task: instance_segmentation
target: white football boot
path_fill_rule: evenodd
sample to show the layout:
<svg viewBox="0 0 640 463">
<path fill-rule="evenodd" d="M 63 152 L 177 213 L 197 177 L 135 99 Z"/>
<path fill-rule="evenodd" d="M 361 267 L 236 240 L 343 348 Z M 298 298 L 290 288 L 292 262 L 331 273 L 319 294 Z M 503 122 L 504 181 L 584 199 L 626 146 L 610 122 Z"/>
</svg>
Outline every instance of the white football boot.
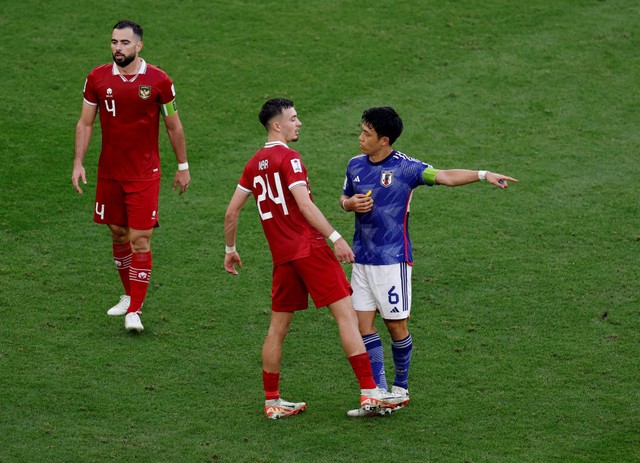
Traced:
<svg viewBox="0 0 640 463">
<path fill-rule="evenodd" d="M 399 386 L 393 385 L 391 391 L 392 393 L 404 398 L 409 399 L 409 394 L 408 390 Z"/>
<path fill-rule="evenodd" d="M 306 403 L 302 402 L 298 403 L 287 402 L 281 398 L 268 400 L 265 401 L 265 415 L 270 419 L 277 419 L 289 416 L 295 415 L 306 409 Z"/>
<path fill-rule="evenodd" d="M 369 390 L 362 390 L 360 400 L 361 404 L 360 408 L 347 411 L 347 416 L 352 417 L 366 417 L 390 414 L 394 411 L 404 407 L 409 401 L 408 393 L 406 396 L 386 391 L 379 388 Z"/>
<path fill-rule="evenodd" d="M 130 312 L 125 317 L 125 329 L 130 332 L 141 332 L 144 328 L 141 321 L 139 314 L 135 312 Z"/>
<path fill-rule="evenodd" d="M 115 305 L 107 311 L 107 315 L 112 316 L 121 316 L 126 314 L 128 309 L 130 305 L 130 299 L 131 299 L 129 295 L 124 295 L 120 297 L 120 301 Z"/>
</svg>

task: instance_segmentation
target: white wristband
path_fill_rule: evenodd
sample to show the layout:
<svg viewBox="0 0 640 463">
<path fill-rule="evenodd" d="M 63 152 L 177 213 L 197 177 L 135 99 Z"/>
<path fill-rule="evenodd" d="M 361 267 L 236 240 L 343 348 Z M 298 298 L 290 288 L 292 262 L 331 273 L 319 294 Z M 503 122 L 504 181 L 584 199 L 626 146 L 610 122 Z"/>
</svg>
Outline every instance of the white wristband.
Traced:
<svg viewBox="0 0 640 463">
<path fill-rule="evenodd" d="M 345 205 L 345 204 L 347 201 L 347 199 L 344 199 L 342 202 L 342 206 L 343 210 L 347 211 Z"/>
<path fill-rule="evenodd" d="M 187 170 L 189 169 L 189 165 L 188 162 L 183 162 L 185 163 L 179 163 L 178 166 L 178 170 L 180 171 Z"/>
<path fill-rule="evenodd" d="M 225 251 L 228 255 L 228 253 L 232 253 L 236 252 L 236 245 L 234 244 L 233 246 L 229 246 L 225 245 Z"/>
<path fill-rule="evenodd" d="M 340 233 L 335 230 L 329 235 L 329 239 L 335 244 L 336 241 L 341 238 L 341 237 Z"/>
<path fill-rule="evenodd" d="M 480 181 L 484 181 L 486 178 L 487 171 L 485 170 L 482 170 L 478 171 L 478 177 Z"/>
</svg>

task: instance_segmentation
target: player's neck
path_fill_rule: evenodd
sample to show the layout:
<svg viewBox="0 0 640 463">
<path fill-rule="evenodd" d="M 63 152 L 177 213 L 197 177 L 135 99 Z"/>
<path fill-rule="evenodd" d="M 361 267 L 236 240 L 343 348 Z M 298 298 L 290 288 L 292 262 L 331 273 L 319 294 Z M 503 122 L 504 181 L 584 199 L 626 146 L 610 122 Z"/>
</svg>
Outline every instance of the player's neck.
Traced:
<svg viewBox="0 0 640 463">
<path fill-rule="evenodd" d="M 142 61 L 140 57 L 136 57 L 136 59 L 135 59 L 125 67 L 123 67 L 117 66 L 120 73 L 120 74 L 125 75 L 133 75 L 137 74 L 140 70 L 142 63 Z"/>
<path fill-rule="evenodd" d="M 282 136 L 281 137 L 279 133 L 271 133 L 271 131 L 268 135 L 267 139 L 267 143 L 271 143 L 278 142 L 288 146 L 287 140 Z"/>
<path fill-rule="evenodd" d="M 370 162 L 376 163 L 380 162 L 387 158 L 393 151 L 393 148 L 390 146 L 386 146 L 373 153 L 368 154 Z"/>
</svg>

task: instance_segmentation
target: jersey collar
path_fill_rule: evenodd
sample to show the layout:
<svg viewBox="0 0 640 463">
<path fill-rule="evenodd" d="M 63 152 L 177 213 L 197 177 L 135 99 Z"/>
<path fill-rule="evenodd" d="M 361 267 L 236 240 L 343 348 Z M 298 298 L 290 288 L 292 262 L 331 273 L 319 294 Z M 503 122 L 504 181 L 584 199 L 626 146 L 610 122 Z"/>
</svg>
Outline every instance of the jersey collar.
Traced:
<svg viewBox="0 0 640 463">
<path fill-rule="evenodd" d="M 391 153 L 381 160 L 376 162 L 371 161 L 370 157 L 367 154 L 367 160 L 370 165 L 378 166 L 383 164 L 389 160 L 394 158 L 398 153 L 398 151 L 396 150 L 392 150 Z"/>
<path fill-rule="evenodd" d="M 265 148 L 271 148 L 278 145 L 288 148 L 288 145 L 283 142 L 279 141 L 272 141 L 274 142 L 269 142 L 265 143 Z"/>
<path fill-rule="evenodd" d="M 135 81 L 140 74 L 145 74 L 147 69 L 147 64 L 145 60 L 141 58 L 141 62 L 140 67 L 137 74 L 134 75 L 131 79 L 127 79 L 125 76 L 120 73 L 118 68 L 115 62 L 113 63 L 112 68 L 112 75 L 118 75 L 125 82 L 131 82 Z"/>
</svg>

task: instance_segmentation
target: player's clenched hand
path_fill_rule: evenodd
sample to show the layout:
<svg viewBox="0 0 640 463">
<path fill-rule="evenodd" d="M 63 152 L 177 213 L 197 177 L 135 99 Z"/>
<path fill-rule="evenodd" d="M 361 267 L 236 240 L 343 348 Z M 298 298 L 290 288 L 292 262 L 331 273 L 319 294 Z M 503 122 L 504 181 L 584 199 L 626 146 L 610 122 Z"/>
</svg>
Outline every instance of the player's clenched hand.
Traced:
<svg viewBox="0 0 640 463">
<path fill-rule="evenodd" d="M 507 181 L 518 182 L 518 180 L 514 178 L 500 174 L 487 171 L 485 178 L 487 182 L 492 184 L 502 189 L 509 187 Z"/>
<path fill-rule="evenodd" d="M 224 267 L 227 272 L 233 275 L 238 275 L 238 272 L 235 267 L 236 265 L 240 268 L 242 268 L 242 263 L 239 255 L 236 251 L 232 253 L 226 253 L 224 260 Z"/>
<path fill-rule="evenodd" d="M 339 262 L 344 263 L 353 263 L 355 259 L 355 256 L 351 248 L 343 238 L 339 238 L 334 244 L 334 251 Z"/>
<path fill-rule="evenodd" d="M 82 195 L 83 191 L 79 184 L 80 179 L 82 180 L 83 184 L 87 184 L 85 170 L 83 166 L 74 166 L 72 174 L 72 183 L 76 191 Z"/>
<path fill-rule="evenodd" d="M 370 195 L 360 194 L 354 194 L 349 200 L 349 210 L 358 213 L 366 213 L 370 212 L 373 207 L 373 200 Z"/>
<path fill-rule="evenodd" d="M 174 178 L 173 189 L 175 190 L 179 184 L 180 187 L 179 194 L 182 195 L 187 189 L 189 185 L 191 179 L 190 174 L 188 169 L 186 170 L 177 170 Z"/>
</svg>

